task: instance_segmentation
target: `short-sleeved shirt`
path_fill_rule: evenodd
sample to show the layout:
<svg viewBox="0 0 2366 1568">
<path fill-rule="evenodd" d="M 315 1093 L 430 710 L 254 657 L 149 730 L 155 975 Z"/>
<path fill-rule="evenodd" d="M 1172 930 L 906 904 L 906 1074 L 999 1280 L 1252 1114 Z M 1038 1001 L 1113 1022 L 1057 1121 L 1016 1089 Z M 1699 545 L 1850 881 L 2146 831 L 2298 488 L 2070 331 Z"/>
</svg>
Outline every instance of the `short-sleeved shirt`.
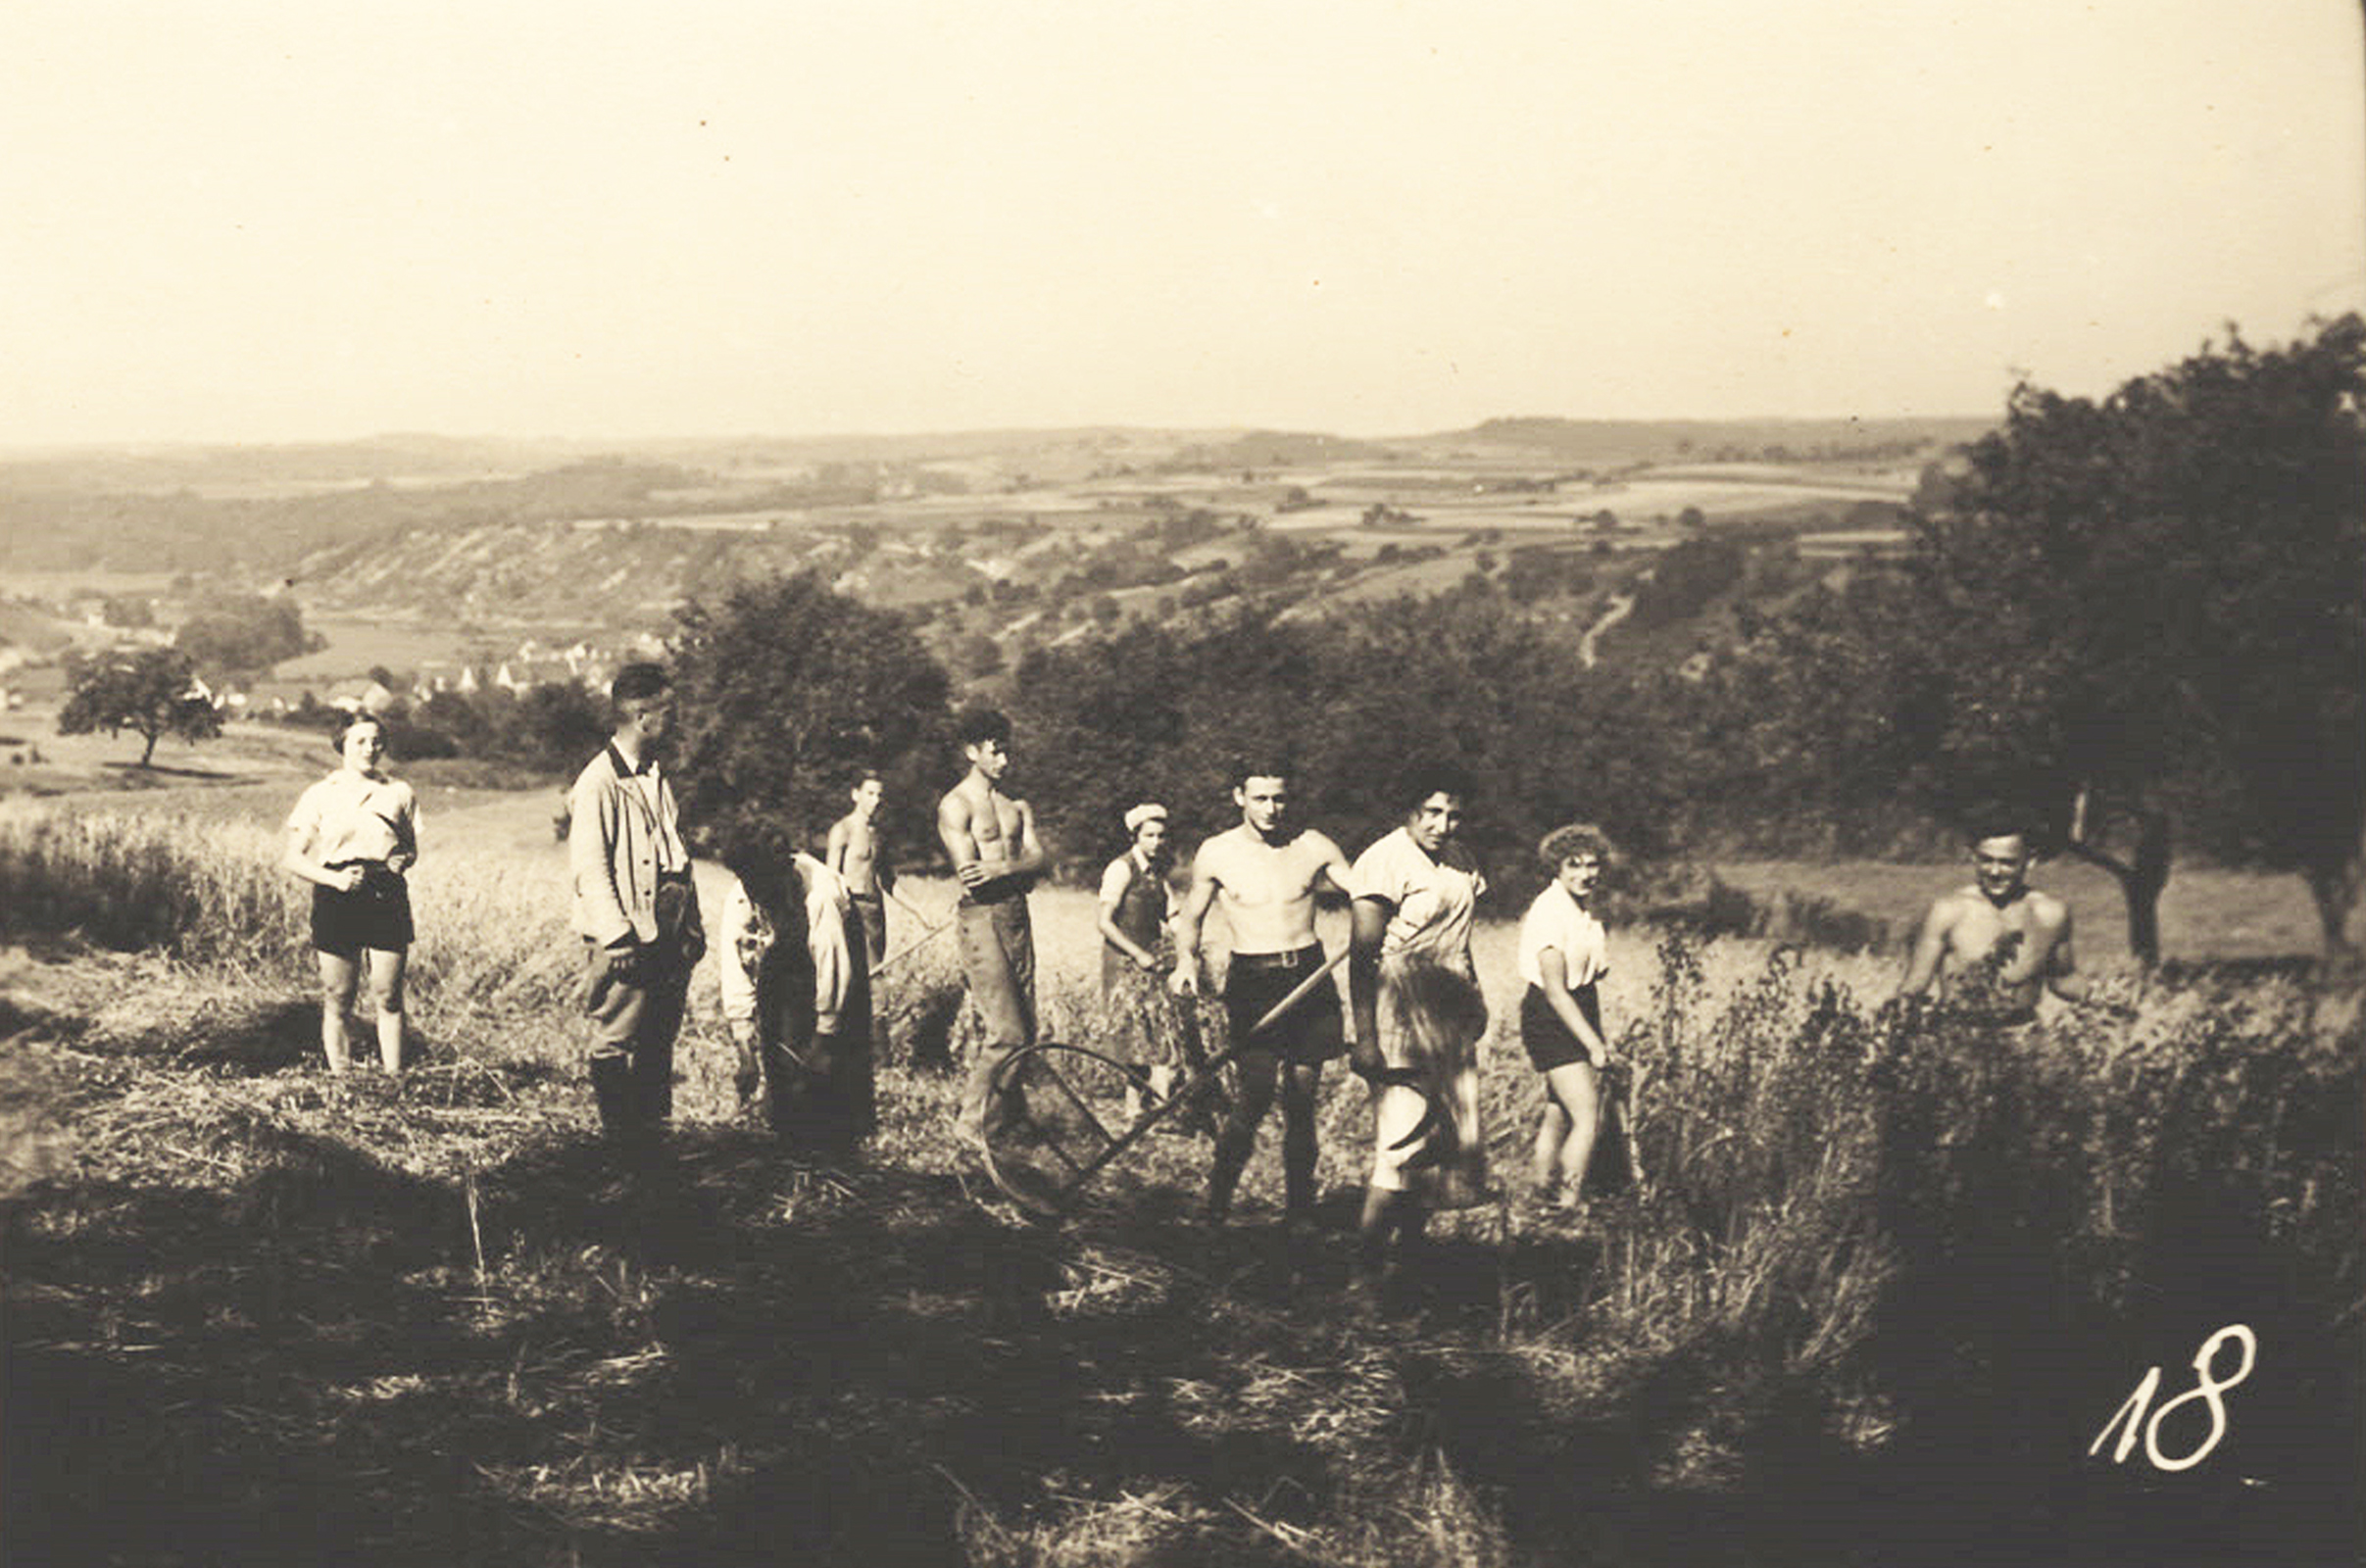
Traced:
<svg viewBox="0 0 2366 1568">
<path fill-rule="evenodd" d="M 335 865 L 352 861 L 382 861 L 399 851 L 416 852 L 419 811 L 414 794 L 409 784 L 341 767 L 303 792 L 287 821 L 289 831 L 300 834 L 320 864 Z"/>
<path fill-rule="evenodd" d="M 1517 970 L 1522 979 L 1541 990 L 1546 988 L 1539 958 L 1545 949 L 1552 948 L 1562 956 L 1567 990 L 1574 992 L 1599 980 L 1607 970 L 1606 934 L 1602 924 L 1556 882 L 1548 886 L 1533 902 L 1521 923 L 1517 951 Z"/>
<path fill-rule="evenodd" d="M 1402 826 L 1369 845 L 1351 867 L 1350 896 L 1384 900 L 1392 906 L 1381 948 L 1382 957 L 1414 956 L 1466 971 L 1470 966 L 1470 940 L 1477 899 L 1487 886 L 1481 873 L 1443 863 L 1422 851 Z"/>
</svg>

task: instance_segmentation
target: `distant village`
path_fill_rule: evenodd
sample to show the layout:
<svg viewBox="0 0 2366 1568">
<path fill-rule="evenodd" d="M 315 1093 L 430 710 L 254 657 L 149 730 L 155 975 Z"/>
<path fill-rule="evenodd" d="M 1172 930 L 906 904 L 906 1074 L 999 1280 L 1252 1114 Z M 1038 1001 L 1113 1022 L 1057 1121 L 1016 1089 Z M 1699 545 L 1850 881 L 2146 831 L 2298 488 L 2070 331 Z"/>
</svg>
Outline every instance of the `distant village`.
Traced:
<svg viewBox="0 0 2366 1568">
<path fill-rule="evenodd" d="M 539 685 L 576 685 L 603 697 L 619 666 L 632 660 L 662 658 L 664 642 L 645 632 L 618 647 L 597 647 L 581 640 L 565 649 L 554 649 L 529 636 L 506 656 L 488 662 L 456 662 L 438 660 L 422 661 L 413 679 L 394 690 L 382 681 L 366 676 L 337 680 L 316 694 L 320 704 L 349 711 L 383 712 L 401 703 L 421 704 L 444 692 L 470 698 L 488 690 L 504 690 L 517 697 Z M 254 707 L 257 716 L 281 716 L 298 707 L 277 693 Z M 243 710 L 251 705 L 247 695 L 231 689 L 215 698 L 219 706 Z"/>
<path fill-rule="evenodd" d="M 380 670 L 321 682 L 262 671 L 248 675 L 195 674 L 185 695 L 203 698 L 226 715 L 279 720 L 311 704 L 351 711 L 384 712 L 403 705 L 420 705 L 445 692 L 469 698 L 494 689 L 518 696 L 540 685 L 575 685 L 602 695 L 619 666 L 630 660 L 661 657 L 664 643 L 647 632 L 601 645 L 583 639 L 560 648 L 528 635 L 507 651 L 471 661 L 427 659 L 409 671 Z M 72 654 L 173 646 L 185 609 L 182 595 L 136 596 L 82 588 L 45 599 L 29 596 L 0 596 L 0 711 L 63 691 L 65 660 Z"/>
</svg>

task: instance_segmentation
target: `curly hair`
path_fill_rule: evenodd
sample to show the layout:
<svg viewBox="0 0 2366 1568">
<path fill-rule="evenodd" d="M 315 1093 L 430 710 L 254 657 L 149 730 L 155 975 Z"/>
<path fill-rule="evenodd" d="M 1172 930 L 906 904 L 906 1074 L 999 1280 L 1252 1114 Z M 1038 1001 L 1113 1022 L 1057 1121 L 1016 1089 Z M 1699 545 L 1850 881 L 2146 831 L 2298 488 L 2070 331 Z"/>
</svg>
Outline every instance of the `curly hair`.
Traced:
<svg viewBox="0 0 2366 1568">
<path fill-rule="evenodd" d="M 1594 824 L 1583 822 L 1570 822 L 1554 828 L 1539 842 L 1536 852 L 1540 860 L 1548 869 L 1555 869 L 1567 859 L 1590 856 L 1606 864 L 1615 856 L 1615 848 L 1605 833 Z"/>
</svg>

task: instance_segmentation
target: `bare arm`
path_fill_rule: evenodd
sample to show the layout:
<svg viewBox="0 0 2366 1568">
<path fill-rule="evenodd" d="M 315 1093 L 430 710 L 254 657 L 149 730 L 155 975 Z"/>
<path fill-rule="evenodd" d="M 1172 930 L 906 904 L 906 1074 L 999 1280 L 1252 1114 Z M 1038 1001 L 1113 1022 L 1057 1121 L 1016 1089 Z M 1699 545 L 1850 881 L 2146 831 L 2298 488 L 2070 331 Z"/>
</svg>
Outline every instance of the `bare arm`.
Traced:
<svg viewBox="0 0 2366 1568">
<path fill-rule="evenodd" d="M 2077 972 L 2073 941 L 2073 924 L 2071 912 L 2065 906 L 2057 940 L 2050 951 L 2047 961 L 2046 986 L 2057 997 L 2067 1002 L 2083 1004 L 2091 1000 L 2091 987 L 2088 977 Z"/>
<path fill-rule="evenodd" d="M 1545 983 L 1542 989 L 1550 1006 L 1562 1023 L 1585 1048 L 1597 1068 L 1608 1063 L 1609 1053 L 1605 1040 L 1587 1018 L 1567 985 L 1566 959 L 1558 949 L 1547 946 L 1538 953 L 1538 970 Z"/>
<path fill-rule="evenodd" d="M 1024 801 L 1014 801 L 1018 820 L 1011 859 L 998 869 L 998 874 L 1009 876 L 1034 876 L 1048 868 L 1050 861 L 1048 851 L 1038 835 L 1035 818 L 1030 806 Z"/>
<path fill-rule="evenodd" d="M 398 874 L 406 873 L 419 860 L 418 838 L 419 812 L 416 795 L 406 787 L 400 815 L 394 824 L 397 840 L 397 850 L 387 858 L 387 867 Z"/>
<path fill-rule="evenodd" d="M 937 826 L 940 839 L 950 858 L 957 877 L 963 889 L 974 889 L 990 878 L 981 862 L 971 821 L 970 804 L 956 790 L 943 797 L 938 808 Z"/>
<path fill-rule="evenodd" d="M 1351 1006 L 1356 1034 L 1350 1058 L 1353 1070 L 1369 1079 L 1387 1064 L 1378 1043 L 1377 1010 L 1379 951 L 1395 906 L 1388 901 L 1367 896 L 1355 899 L 1352 908 L 1351 957 L 1349 962 Z"/>
<path fill-rule="evenodd" d="M 1178 995 L 1196 994 L 1199 984 L 1199 953 L 1205 919 L 1219 885 L 1210 865 L 1208 846 L 1204 843 L 1194 859 L 1190 890 L 1171 922 L 1176 946 L 1176 961 L 1169 988 Z"/>
<path fill-rule="evenodd" d="M 1945 954 L 1949 922 L 1950 901 L 1943 899 L 1933 904 L 1921 923 L 1898 994 L 1901 997 L 1919 997 L 1927 992 L 1937 977 Z"/>
<path fill-rule="evenodd" d="M 847 819 L 841 818 L 832 825 L 826 837 L 824 860 L 830 870 L 843 878 L 846 873 L 846 860 L 850 845 L 851 835 Z"/>
<path fill-rule="evenodd" d="M 1317 878 L 1327 878 L 1336 892 L 1343 898 L 1350 897 L 1351 864 L 1336 844 L 1324 836 L 1321 840 L 1321 847 L 1328 853 L 1317 869 Z"/>
</svg>

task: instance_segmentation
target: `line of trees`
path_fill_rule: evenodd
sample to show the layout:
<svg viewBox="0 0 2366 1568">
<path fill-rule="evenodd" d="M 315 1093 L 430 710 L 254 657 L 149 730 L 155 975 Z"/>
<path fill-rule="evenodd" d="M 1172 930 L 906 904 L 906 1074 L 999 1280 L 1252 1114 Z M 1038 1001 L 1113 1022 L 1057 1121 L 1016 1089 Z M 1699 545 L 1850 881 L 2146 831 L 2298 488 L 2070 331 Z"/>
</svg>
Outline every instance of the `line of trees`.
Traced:
<svg viewBox="0 0 2366 1568">
<path fill-rule="evenodd" d="M 2330 950 L 2342 948 L 2366 860 L 2366 323 L 2350 316 L 2275 350 L 2232 338 L 2093 403 L 2023 386 L 1939 509 L 1915 514 L 1905 561 L 1858 563 L 1843 587 L 1813 587 L 1780 614 L 1753 616 L 1736 653 L 1696 673 L 1579 668 L 1566 629 L 1524 618 L 1503 595 L 1410 599 L 1286 622 L 1249 611 L 1185 632 L 1150 624 L 1024 656 L 1014 675 L 1019 769 L 1057 846 L 1083 860 L 1115 849 L 1119 813 L 1143 797 L 1164 798 L 1186 835 L 1221 824 L 1236 754 L 1284 749 L 1299 758 L 1313 818 L 1355 840 L 1391 820 L 1390 783 L 1414 760 L 1451 756 L 1480 780 L 1479 846 L 1509 872 L 1553 822 L 1585 815 L 1646 855 L 1762 831 L 1771 820 L 1962 822 L 2011 810 L 2051 844 L 2114 869 L 2126 891 L 2133 951 L 2158 956 L 2157 903 L 2176 841 L 2305 877 Z M 924 807 L 959 769 L 943 735 L 952 685 L 900 616 L 844 600 L 810 576 L 748 588 L 682 613 L 681 649 L 692 815 L 811 840 L 836 814 L 856 770 L 878 765 L 905 806 L 900 847 L 929 855 Z M 1678 574 L 1696 589 L 1731 575 L 1709 540 Z"/>
</svg>

